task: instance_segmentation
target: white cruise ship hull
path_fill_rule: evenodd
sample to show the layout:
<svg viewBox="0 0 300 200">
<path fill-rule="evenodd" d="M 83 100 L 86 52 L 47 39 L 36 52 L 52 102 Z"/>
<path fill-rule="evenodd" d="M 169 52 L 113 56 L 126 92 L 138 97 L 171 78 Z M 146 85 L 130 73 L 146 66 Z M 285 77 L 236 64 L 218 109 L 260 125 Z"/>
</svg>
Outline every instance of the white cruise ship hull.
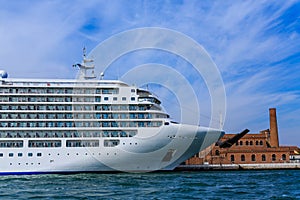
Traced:
<svg viewBox="0 0 300 200">
<path fill-rule="evenodd" d="M 32 158 L 28 157 L 12 158 L 6 162 L 0 164 L 0 174 L 25 174 L 48 173 L 65 173 L 88 172 L 111 172 L 115 171 L 128 172 L 147 172 L 159 170 L 172 170 L 181 163 L 218 140 L 224 133 L 223 131 L 188 125 L 172 124 L 165 125 L 160 128 L 153 128 L 153 130 L 145 129 L 141 129 L 135 137 L 131 138 L 120 138 L 120 144 L 116 146 L 107 148 L 101 147 L 68 148 L 63 146 L 56 148 L 26 148 L 22 149 L 23 154 L 30 152 L 34 155 L 41 154 L 41 156 Z M 19 148 L 7 149 L 7 154 L 12 153 L 16 155 L 21 152 Z M 103 144 L 102 139 L 94 138 L 100 140 L 100 144 Z M 67 138 L 62 139 L 63 144 Z M 25 139 L 25 143 L 28 141 Z"/>
</svg>

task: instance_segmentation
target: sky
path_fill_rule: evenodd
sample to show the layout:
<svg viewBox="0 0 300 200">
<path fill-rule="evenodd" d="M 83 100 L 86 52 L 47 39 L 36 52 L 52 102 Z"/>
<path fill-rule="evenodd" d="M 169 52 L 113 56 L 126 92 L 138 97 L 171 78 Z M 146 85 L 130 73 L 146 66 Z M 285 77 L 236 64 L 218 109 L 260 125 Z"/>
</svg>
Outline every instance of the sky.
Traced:
<svg viewBox="0 0 300 200">
<path fill-rule="evenodd" d="M 87 1 L 33 0 L 14 1 L 6 0 L 0 0 L 0 69 L 6 70 L 11 78 L 75 78 L 78 71 L 71 66 L 76 63 L 81 62 L 83 46 L 89 52 L 102 42 L 115 35 L 132 29 L 148 27 L 155 27 L 177 31 L 189 37 L 198 43 L 205 49 L 220 72 L 226 93 L 226 113 L 223 117 L 224 123 L 224 130 L 228 133 L 237 133 L 247 128 L 253 133 L 269 128 L 269 108 L 276 107 L 277 113 L 280 145 L 300 145 L 300 4 L 299 0 L 280 1 L 276 0 L 260 0 L 255 1 L 239 0 L 217 1 L 210 0 L 168 1 L 136 1 L 114 0 L 110 1 L 92 0 Z M 210 94 L 204 79 L 199 76 L 195 76 L 195 71 L 190 63 L 174 54 L 157 50 L 145 49 L 126 54 L 115 61 L 105 72 L 105 79 L 117 79 L 130 70 L 137 66 L 149 63 L 156 63 L 171 67 L 187 78 L 197 97 L 200 109 L 200 125 L 209 126 L 211 107 Z M 146 86 L 162 99 L 164 108 L 172 116 L 174 120 L 181 121 L 178 107 L 189 110 L 190 118 L 194 117 L 193 108 L 189 107 L 189 103 L 179 102 L 172 89 L 159 86 L 153 83 Z M 162 72 L 162 77 L 167 75 Z"/>
</svg>

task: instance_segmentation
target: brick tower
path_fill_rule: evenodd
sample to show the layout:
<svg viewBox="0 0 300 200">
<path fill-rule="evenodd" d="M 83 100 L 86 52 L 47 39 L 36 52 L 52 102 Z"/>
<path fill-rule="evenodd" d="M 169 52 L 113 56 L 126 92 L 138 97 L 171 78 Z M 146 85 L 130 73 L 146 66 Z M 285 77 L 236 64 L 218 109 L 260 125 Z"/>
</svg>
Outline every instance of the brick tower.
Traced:
<svg viewBox="0 0 300 200">
<path fill-rule="evenodd" d="M 270 143 L 271 147 L 279 147 L 278 132 L 277 121 L 276 112 L 276 108 L 271 108 L 269 109 L 270 121 Z"/>
</svg>

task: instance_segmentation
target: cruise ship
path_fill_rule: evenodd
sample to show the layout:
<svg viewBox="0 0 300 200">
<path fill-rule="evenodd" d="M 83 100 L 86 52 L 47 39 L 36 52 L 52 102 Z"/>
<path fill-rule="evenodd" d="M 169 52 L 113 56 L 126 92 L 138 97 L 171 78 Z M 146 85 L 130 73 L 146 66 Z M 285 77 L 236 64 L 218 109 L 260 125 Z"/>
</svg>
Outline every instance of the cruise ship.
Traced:
<svg viewBox="0 0 300 200">
<path fill-rule="evenodd" d="M 114 171 L 131 172 L 145 172 L 161 170 L 171 170 L 195 154 L 214 143 L 224 135 L 224 131 L 216 129 L 177 123 L 170 120 L 169 116 L 162 108 L 160 99 L 147 90 L 130 85 L 118 80 L 105 80 L 101 78 L 97 79 L 93 72 L 94 68 L 93 61 L 84 57 L 82 64 L 77 64 L 79 71 L 78 78 L 73 80 L 63 79 L 59 80 L 37 79 L 19 79 L 9 78 L 5 71 L 1 71 L 0 82 L 0 175 L 16 174 L 63 173 L 96 172 L 110 172 Z"/>
</svg>

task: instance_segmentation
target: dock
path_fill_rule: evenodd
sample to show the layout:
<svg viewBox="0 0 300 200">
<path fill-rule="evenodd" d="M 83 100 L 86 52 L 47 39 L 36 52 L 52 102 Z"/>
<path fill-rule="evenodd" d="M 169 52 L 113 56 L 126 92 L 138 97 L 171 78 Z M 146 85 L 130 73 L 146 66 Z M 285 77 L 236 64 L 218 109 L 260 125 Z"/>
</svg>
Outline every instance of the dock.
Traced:
<svg viewBox="0 0 300 200">
<path fill-rule="evenodd" d="M 174 170 L 177 171 L 212 171 L 217 170 L 215 171 L 226 170 L 266 170 L 285 169 L 300 169 L 300 163 L 268 163 L 264 164 L 213 164 L 193 165 L 180 165 Z"/>
</svg>

